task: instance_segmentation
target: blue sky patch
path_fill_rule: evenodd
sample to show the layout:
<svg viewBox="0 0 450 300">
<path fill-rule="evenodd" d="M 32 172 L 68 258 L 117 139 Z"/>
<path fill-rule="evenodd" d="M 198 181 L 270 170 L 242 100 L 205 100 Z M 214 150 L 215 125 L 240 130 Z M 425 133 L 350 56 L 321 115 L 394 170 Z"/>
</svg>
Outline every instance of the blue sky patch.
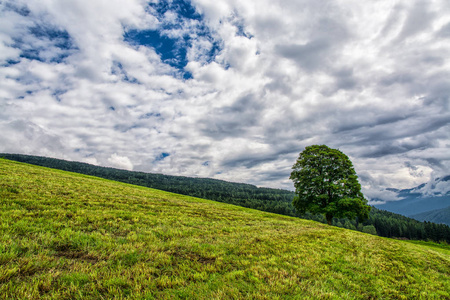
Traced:
<svg viewBox="0 0 450 300">
<path fill-rule="evenodd" d="M 126 33 L 124 37 L 125 41 L 131 44 L 135 44 L 154 48 L 156 52 L 160 55 L 162 61 L 180 70 L 184 69 L 188 62 L 186 56 L 187 52 L 186 45 L 184 45 L 183 41 L 179 41 L 178 39 L 173 39 L 166 36 L 155 30 L 147 30 L 141 31 L 135 30 L 131 30 Z"/>
<path fill-rule="evenodd" d="M 17 4 L 15 3 L 7 2 L 4 4 L 6 10 L 10 10 L 13 11 L 22 16 L 29 16 L 31 12 L 27 6 L 20 6 Z"/>
<path fill-rule="evenodd" d="M 53 97 L 59 102 L 61 102 L 61 96 L 67 92 L 66 90 L 56 89 L 58 90 L 55 90 L 52 94 Z"/>
<path fill-rule="evenodd" d="M 113 61 L 111 69 L 111 74 L 119 76 L 121 79 L 122 80 L 127 82 L 132 83 L 140 84 L 140 82 L 135 78 L 128 75 L 128 74 L 120 62 L 114 61 Z"/>
<path fill-rule="evenodd" d="M 66 30 L 62 30 L 48 26 L 41 25 L 37 25 L 29 29 L 31 34 L 38 38 L 45 38 L 53 42 L 55 47 L 63 49 L 70 49 L 74 48 L 73 42 L 69 34 Z"/>
<path fill-rule="evenodd" d="M 202 54 L 202 60 L 209 62 L 213 61 L 215 57 L 221 50 L 221 43 L 214 39 L 210 30 L 204 23 L 203 16 L 196 11 L 189 1 L 179 0 L 175 1 L 163 1 L 156 3 L 150 3 L 147 11 L 156 17 L 160 22 L 160 26 L 157 30 L 153 29 L 143 30 L 130 29 L 125 31 L 124 36 L 124 41 L 135 46 L 143 46 L 153 48 L 160 57 L 162 61 L 178 70 L 180 76 L 186 79 L 192 78 L 192 74 L 184 69 L 188 63 L 188 53 L 196 39 L 207 39 L 212 46 L 209 50 Z M 176 14 L 175 20 L 168 21 L 164 15 L 169 12 Z M 186 24 L 190 24 L 189 31 L 187 29 Z M 192 28 L 192 21 L 197 25 Z"/>
<path fill-rule="evenodd" d="M 32 60 L 37 60 L 43 62 L 54 62 L 58 63 L 63 61 L 67 57 L 77 48 L 69 34 L 66 30 L 62 30 L 48 25 L 39 24 L 28 28 L 30 36 L 21 37 L 14 40 L 14 47 L 20 49 L 21 51 L 20 57 Z"/>
<path fill-rule="evenodd" d="M 176 12 L 180 18 L 184 18 L 194 20 L 198 20 L 200 21 L 204 18 L 198 13 L 189 0 L 175 0 L 173 1 L 161 1 L 154 3 L 149 3 L 148 5 L 151 11 L 155 12 L 159 18 L 167 12 L 172 11 Z M 175 24 L 179 24 L 179 22 L 175 22 Z"/>
<path fill-rule="evenodd" d="M 139 117 L 139 119 L 151 119 L 149 118 L 154 117 L 158 118 L 161 117 L 161 114 L 159 113 L 147 113 Z"/>
<path fill-rule="evenodd" d="M 165 152 L 161 152 L 159 156 L 155 158 L 155 161 L 161 161 L 165 159 L 166 157 L 170 156 L 170 153 Z"/>
</svg>

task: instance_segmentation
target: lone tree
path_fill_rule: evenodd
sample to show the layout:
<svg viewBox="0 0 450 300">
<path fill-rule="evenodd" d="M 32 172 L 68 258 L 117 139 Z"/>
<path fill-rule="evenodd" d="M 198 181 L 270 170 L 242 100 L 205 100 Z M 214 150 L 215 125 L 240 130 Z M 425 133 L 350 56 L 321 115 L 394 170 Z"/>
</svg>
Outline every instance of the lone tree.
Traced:
<svg viewBox="0 0 450 300">
<path fill-rule="evenodd" d="M 361 188 L 356 173 L 350 160 L 345 154 L 336 149 L 332 149 L 325 145 L 313 145 L 305 148 L 293 166 L 290 179 L 293 180 L 296 191 L 296 195 L 293 201 L 293 206 L 301 213 L 308 211 L 314 214 L 324 214 L 329 225 L 331 225 L 333 217 L 344 218 L 351 218 L 358 217 L 359 221 L 367 220 L 371 207 L 367 205 L 367 201 L 361 192 Z"/>
</svg>

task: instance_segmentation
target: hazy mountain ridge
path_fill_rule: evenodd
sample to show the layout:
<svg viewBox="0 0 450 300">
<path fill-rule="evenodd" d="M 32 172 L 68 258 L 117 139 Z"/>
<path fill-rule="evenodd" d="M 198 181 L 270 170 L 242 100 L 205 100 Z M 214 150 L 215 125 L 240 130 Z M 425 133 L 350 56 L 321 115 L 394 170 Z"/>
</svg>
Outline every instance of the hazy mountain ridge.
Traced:
<svg viewBox="0 0 450 300">
<path fill-rule="evenodd" d="M 395 201 L 388 201 L 383 204 L 379 204 L 373 205 L 378 208 L 418 219 L 415 216 L 420 216 L 418 220 L 435 222 L 431 216 L 435 214 L 436 211 L 443 211 L 439 214 L 444 214 L 449 213 L 443 220 L 447 220 L 450 218 L 450 211 L 444 210 L 450 206 L 450 175 L 436 178 L 431 180 L 416 187 L 408 189 L 400 189 L 390 188 L 386 190 L 396 193 L 399 200 Z"/>
<path fill-rule="evenodd" d="M 445 224 L 450 226 L 450 206 L 443 209 L 434 210 L 410 216 L 410 217 L 415 219 L 419 221 L 427 221 L 439 224 Z"/>
<path fill-rule="evenodd" d="M 388 188 L 385 190 L 391 191 L 397 193 L 399 197 L 412 196 L 441 196 L 450 195 L 450 175 L 448 175 L 443 177 L 439 177 L 432 179 L 427 183 L 423 183 L 414 188 L 404 189 Z"/>
<path fill-rule="evenodd" d="M 447 176 L 435 178 L 426 183 L 420 185 L 415 188 L 414 187 L 410 193 L 418 193 L 425 196 L 443 196 L 450 195 L 450 175 L 447 175 Z"/>
</svg>

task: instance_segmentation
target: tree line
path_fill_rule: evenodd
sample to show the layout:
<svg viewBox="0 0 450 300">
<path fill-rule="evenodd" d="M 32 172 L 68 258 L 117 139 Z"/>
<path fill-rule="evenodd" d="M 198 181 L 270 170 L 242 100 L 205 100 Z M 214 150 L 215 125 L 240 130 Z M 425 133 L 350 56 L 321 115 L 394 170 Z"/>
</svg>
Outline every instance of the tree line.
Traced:
<svg viewBox="0 0 450 300">
<path fill-rule="evenodd" d="M 269 212 L 318 221 L 323 223 L 327 223 L 325 216 L 320 214 L 312 214 L 307 212 L 300 214 L 294 207 L 292 203 L 295 196 L 294 192 L 280 189 L 262 188 L 250 184 L 234 183 L 214 179 L 174 176 L 123 170 L 112 168 L 95 166 L 89 164 L 44 157 L 16 154 L 0 154 L 0 157 L 16 161 L 103 178 L 157 189 L 180 194 L 202 198 L 236 205 Z M 377 209 L 372 206 L 368 218 L 361 223 L 358 219 L 338 218 L 332 218 L 332 225 L 379 235 L 384 237 L 420 240 L 431 240 L 437 242 L 445 241 L 450 244 L 450 227 L 444 224 L 437 224 L 429 222 L 422 222 L 397 214 Z"/>
</svg>

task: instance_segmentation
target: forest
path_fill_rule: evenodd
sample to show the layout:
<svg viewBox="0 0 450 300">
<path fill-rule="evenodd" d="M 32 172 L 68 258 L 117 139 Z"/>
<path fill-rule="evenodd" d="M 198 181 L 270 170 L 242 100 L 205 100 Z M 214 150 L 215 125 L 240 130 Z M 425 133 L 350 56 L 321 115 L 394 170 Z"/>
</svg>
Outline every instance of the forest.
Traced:
<svg viewBox="0 0 450 300">
<path fill-rule="evenodd" d="M 148 187 L 165 191 L 222 202 L 269 212 L 313 220 L 326 223 L 324 215 L 298 214 L 292 204 L 294 192 L 280 189 L 263 188 L 248 184 L 228 182 L 214 179 L 177 176 L 130 171 L 105 167 L 101 167 L 79 162 L 75 162 L 51 158 L 18 154 L 0 154 L 2 158 L 46 167 L 89 175 L 136 185 Z M 440 242 L 444 241 L 450 244 L 450 226 L 428 222 L 422 222 L 397 214 L 377 209 L 372 207 L 369 218 L 363 222 L 355 220 L 333 218 L 333 225 L 350 229 L 378 235 L 383 237 Z"/>
</svg>

